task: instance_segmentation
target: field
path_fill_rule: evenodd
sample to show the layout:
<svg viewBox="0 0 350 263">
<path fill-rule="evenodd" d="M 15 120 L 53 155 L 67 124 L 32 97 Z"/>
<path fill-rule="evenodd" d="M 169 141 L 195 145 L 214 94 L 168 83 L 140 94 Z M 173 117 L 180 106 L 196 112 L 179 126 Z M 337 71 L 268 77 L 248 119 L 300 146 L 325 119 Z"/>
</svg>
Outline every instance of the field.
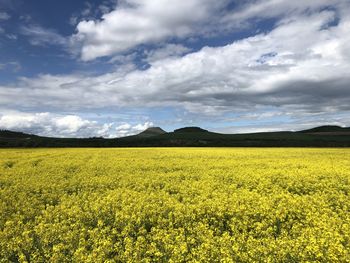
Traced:
<svg viewBox="0 0 350 263">
<path fill-rule="evenodd" d="M 350 149 L 250 148 L 135 148 L 124 149 L 0 149 L 0 262 L 304 262 L 308 261 L 329 262 L 350 262 Z"/>
</svg>

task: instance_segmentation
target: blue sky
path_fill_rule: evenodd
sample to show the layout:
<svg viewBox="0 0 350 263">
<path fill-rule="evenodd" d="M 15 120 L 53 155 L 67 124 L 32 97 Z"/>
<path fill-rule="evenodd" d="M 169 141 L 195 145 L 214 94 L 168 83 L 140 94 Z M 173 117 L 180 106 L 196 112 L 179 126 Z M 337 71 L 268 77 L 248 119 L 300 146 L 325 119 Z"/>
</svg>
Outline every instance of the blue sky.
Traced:
<svg viewBox="0 0 350 263">
<path fill-rule="evenodd" d="M 302 129 L 325 124 L 350 126 L 350 86 L 350 2 L 346 0 L 318 0 L 298 1 L 276 0 L 220 0 L 188 0 L 184 1 L 162 0 L 105 0 L 101 1 L 8 0 L 0 0 L 0 129 L 18 130 L 47 136 L 78 137 L 98 136 L 115 137 L 137 133 L 150 126 L 159 126 L 168 131 L 185 126 L 198 126 L 215 131 L 228 133 Z"/>
</svg>

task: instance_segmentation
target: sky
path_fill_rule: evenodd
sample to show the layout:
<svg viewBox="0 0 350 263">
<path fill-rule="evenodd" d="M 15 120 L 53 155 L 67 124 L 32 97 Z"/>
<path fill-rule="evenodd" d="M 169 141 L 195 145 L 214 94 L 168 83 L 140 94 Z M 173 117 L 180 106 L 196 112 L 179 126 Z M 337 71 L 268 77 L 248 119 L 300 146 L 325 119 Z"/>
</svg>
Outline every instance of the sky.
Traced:
<svg viewBox="0 0 350 263">
<path fill-rule="evenodd" d="M 300 1 L 278 0 L 92 0 L 0 0 L 0 128 L 47 136 L 68 137 L 86 137 L 101 136 L 109 138 L 135 134 L 151 126 L 159 126 L 168 131 L 187 126 L 198 126 L 215 132 L 234 133 L 286 130 L 300 130 L 321 125 L 350 126 L 350 0 L 306 0 Z"/>
</svg>

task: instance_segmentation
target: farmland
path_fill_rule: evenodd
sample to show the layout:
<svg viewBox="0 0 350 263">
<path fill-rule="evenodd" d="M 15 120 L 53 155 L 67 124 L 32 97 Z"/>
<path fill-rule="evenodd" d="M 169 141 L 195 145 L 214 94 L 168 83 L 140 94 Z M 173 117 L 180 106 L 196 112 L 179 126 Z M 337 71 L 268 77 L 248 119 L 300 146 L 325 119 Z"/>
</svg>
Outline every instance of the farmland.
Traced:
<svg viewBox="0 0 350 263">
<path fill-rule="evenodd" d="M 350 257 L 350 149 L 262 148 L 159 148 L 78 149 L 0 149 L 0 262 L 216 262 L 303 262 L 308 261 L 331 262 L 346 262 Z"/>
</svg>

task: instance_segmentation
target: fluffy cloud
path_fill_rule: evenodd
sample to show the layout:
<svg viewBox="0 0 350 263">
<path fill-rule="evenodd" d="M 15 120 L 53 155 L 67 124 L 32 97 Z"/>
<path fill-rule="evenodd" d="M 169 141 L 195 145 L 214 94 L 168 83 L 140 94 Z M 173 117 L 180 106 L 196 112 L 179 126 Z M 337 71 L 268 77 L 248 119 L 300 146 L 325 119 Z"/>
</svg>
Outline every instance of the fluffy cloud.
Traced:
<svg viewBox="0 0 350 263">
<path fill-rule="evenodd" d="M 94 59 L 98 57 L 107 56 L 130 49 L 140 44 L 155 43 L 171 37 L 185 37 L 193 33 L 198 26 L 211 20 L 209 19 L 228 1 L 204 0 L 189 0 L 183 1 L 161 0 L 143 1 L 145 0 L 125 0 L 120 2 L 116 9 L 109 13 L 103 15 L 101 20 L 97 21 L 92 20 L 86 21 L 81 21 L 77 26 L 78 33 L 73 37 L 73 41 L 82 43 L 81 55 L 82 59 L 86 61 Z"/>
<path fill-rule="evenodd" d="M 136 125 L 126 124 L 118 125 L 114 123 L 101 123 L 81 118 L 80 116 L 74 115 L 61 115 L 49 113 L 34 113 L 12 112 L 4 115 L 0 115 L 0 129 L 5 129 L 25 132 L 38 135 L 47 136 L 70 137 L 92 137 L 96 136 L 111 137 L 118 137 L 136 134 L 153 125 L 150 121 L 143 124 L 134 124 Z"/>
<path fill-rule="evenodd" d="M 127 136 L 137 134 L 147 129 L 148 128 L 153 126 L 153 123 L 151 122 L 146 122 L 143 124 L 132 125 L 128 123 L 121 124 L 114 129 L 116 130 L 119 137 Z"/>
<path fill-rule="evenodd" d="M 67 137 L 71 136 L 75 136 L 79 134 L 79 131 L 83 131 L 85 136 L 92 135 L 92 133 L 98 134 L 98 130 L 99 128 L 96 122 L 92 122 L 73 115 L 69 116 L 63 116 L 55 115 L 48 113 L 37 113 L 33 114 L 27 113 L 14 113 L 10 114 L 7 114 L 0 117 L 0 129 L 18 130 L 35 134 L 46 136 L 51 136 L 49 135 Z"/>
<path fill-rule="evenodd" d="M 254 22 L 262 19 L 277 18 L 285 15 L 294 16 L 326 9 L 332 7 L 341 10 L 343 6 L 348 4 L 346 0 L 318 0 L 296 1 L 273 0 L 240 1 L 224 0 L 220 1 L 210 0 L 190 0 L 184 1 L 158 0 L 147 1 L 141 0 L 124 0 L 119 2 L 115 9 L 104 14 L 100 20 L 89 19 L 79 22 L 76 27 L 77 33 L 70 39 L 75 46 L 80 46 L 81 58 L 86 61 L 127 51 L 141 44 L 149 44 L 161 42 L 170 39 L 181 39 L 187 37 L 197 37 L 215 35 L 222 33 L 230 33 L 254 26 Z"/>
<path fill-rule="evenodd" d="M 165 59 L 183 56 L 185 54 L 190 52 L 191 50 L 188 48 L 182 45 L 178 44 L 168 44 L 156 49 L 154 49 L 146 52 L 146 59 L 148 63 L 153 64 L 157 61 Z"/>
<path fill-rule="evenodd" d="M 261 34 L 238 41 L 224 47 L 206 48 L 182 57 L 176 57 L 157 60 L 149 69 L 143 71 L 137 70 L 119 71 L 97 76 L 67 75 L 58 76 L 42 75 L 35 79 L 22 78 L 15 86 L 1 87 L 0 105 L 10 104 L 14 106 L 39 107 L 43 108 L 52 107 L 63 109 L 100 108 L 111 106 L 125 107 L 134 106 L 161 106 L 165 105 L 182 106 L 191 111 L 205 112 L 210 111 L 249 109 L 253 105 L 281 107 L 294 105 L 312 110 L 320 110 L 330 107 L 348 109 L 350 95 L 348 87 L 350 65 L 349 54 L 350 16 L 342 16 L 337 24 L 331 24 L 336 18 L 336 12 L 327 10 L 319 13 L 305 14 L 291 19 L 281 20 L 278 26 L 268 34 Z"/>
<path fill-rule="evenodd" d="M 350 84 L 350 12 L 349 3 L 344 1 L 306 1 L 303 6 L 299 1 L 271 1 L 256 1 L 259 12 L 250 5 L 246 5 L 242 11 L 242 17 L 223 17 L 232 20 L 248 20 L 255 15 L 263 17 L 267 15 L 267 6 L 273 2 L 279 4 L 275 14 L 278 21 L 274 29 L 267 33 L 259 33 L 254 36 L 243 39 L 221 47 L 205 47 L 199 51 L 187 54 L 183 56 L 169 56 L 169 50 L 175 50 L 180 46 L 165 46 L 165 50 L 159 50 L 159 54 L 153 51 L 149 57 L 156 56 L 147 70 L 139 70 L 128 67 L 121 67 L 116 71 L 94 76 L 74 74 L 68 75 L 41 75 L 35 78 L 22 78 L 15 84 L 0 87 L 0 106 L 18 109 L 29 109 L 33 111 L 81 111 L 111 108 L 122 110 L 129 107 L 141 108 L 159 106 L 181 107 L 191 112 L 202 115 L 215 116 L 229 112 L 243 112 L 262 111 L 273 108 L 285 112 L 298 112 L 300 118 L 306 114 L 325 112 L 331 113 L 350 112 Z M 99 36 L 96 30 L 107 26 L 108 16 L 120 12 L 140 12 L 147 7 L 136 1 L 132 6 L 123 6 L 109 14 L 103 21 L 93 23 L 91 36 Z M 98 48 L 104 41 L 102 37 L 90 43 Z M 336 4 L 331 8 L 324 8 L 327 2 Z M 120 130 L 126 133 L 135 125 Z M 117 46 L 111 39 L 106 45 Z M 85 45 L 90 46 L 87 38 Z M 132 45 L 127 44 L 124 48 L 128 48 Z M 278 17 L 282 14 L 291 15 Z"/>
</svg>

